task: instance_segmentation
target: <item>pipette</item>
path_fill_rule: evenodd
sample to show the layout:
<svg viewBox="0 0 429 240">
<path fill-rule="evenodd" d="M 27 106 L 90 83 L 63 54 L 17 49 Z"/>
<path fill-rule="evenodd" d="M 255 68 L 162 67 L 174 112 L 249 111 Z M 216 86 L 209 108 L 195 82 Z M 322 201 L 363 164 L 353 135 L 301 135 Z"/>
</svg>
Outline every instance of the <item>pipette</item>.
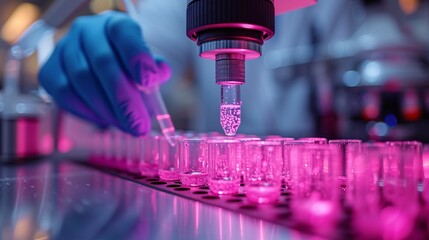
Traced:
<svg viewBox="0 0 429 240">
<path fill-rule="evenodd" d="M 232 85 L 221 85 L 221 93 L 220 116 L 220 122 L 225 134 L 228 136 L 234 136 L 239 128 L 241 121 L 241 103 L 242 105 L 240 94 L 240 84 L 234 84 Z"/>
<path fill-rule="evenodd" d="M 138 88 L 142 91 L 142 96 L 147 104 L 152 107 L 152 111 L 156 116 L 159 126 L 163 134 L 169 143 L 174 147 L 175 143 L 172 138 L 175 134 L 175 128 L 172 122 L 171 117 L 167 110 L 159 90 L 159 86 L 155 86 L 150 88 L 147 88 L 139 86 Z M 134 19 L 141 26 L 142 22 L 140 17 L 135 6 L 131 0 L 123 0 L 125 6 L 130 17 Z"/>
<path fill-rule="evenodd" d="M 225 134 L 228 136 L 234 136 L 239 128 L 241 121 L 241 107 L 242 103 L 240 90 L 241 86 L 245 81 L 245 56 L 242 54 L 233 53 L 231 54 L 216 54 L 216 83 L 221 86 L 220 117 L 220 122 Z"/>
</svg>

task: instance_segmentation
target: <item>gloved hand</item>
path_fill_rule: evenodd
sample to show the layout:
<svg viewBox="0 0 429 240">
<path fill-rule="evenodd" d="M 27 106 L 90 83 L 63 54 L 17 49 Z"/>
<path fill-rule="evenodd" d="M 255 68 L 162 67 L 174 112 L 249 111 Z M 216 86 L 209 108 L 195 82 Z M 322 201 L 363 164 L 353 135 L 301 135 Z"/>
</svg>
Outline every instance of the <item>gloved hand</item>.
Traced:
<svg viewBox="0 0 429 240">
<path fill-rule="evenodd" d="M 149 87 L 167 80 L 170 76 L 170 68 L 164 61 L 154 58 L 143 40 L 141 30 L 137 23 L 124 13 L 114 12 L 106 12 L 101 15 L 81 17 L 76 19 L 69 32 L 58 44 L 52 55 L 41 69 L 39 75 L 40 83 L 56 101 L 59 106 L 65 110 L 104 127 L 111 125 L 137 136 L 146 134 L 150 129 L 150 117 L 146 106 L 137 87 Z"/>
</svg>

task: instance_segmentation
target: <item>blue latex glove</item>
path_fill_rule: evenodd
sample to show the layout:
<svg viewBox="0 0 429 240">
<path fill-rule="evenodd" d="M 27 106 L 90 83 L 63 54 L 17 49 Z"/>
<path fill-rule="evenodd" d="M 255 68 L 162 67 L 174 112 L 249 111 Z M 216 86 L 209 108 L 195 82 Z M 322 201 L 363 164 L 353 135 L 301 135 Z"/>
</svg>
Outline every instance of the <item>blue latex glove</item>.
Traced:
<svg viewBox="0 0 429 240">
<path fill-rule="evenodd" d="M 58 44 L 52 55 L 39 72 L 39 77 L 41 84 L 56 101 L 59 106 L 65 110 L 85 119 L 92 121 L 103 127 L 113 125 L 124 131 L 128 132 L 134 135 L 144 135 L 150 131 L 150 118 L 148 110 L 143 101 L 140 92 L 137 87 L 149 87 L 167 80 L 171 72 L 169 66 L 161 60 L 154 58 L 143 40 L 141 30 L 137 23 L 125 14 L 117 12 L 106 12 L 101 15 L 81 17 L 76 19 L 69 32 Z"/>
</svg>

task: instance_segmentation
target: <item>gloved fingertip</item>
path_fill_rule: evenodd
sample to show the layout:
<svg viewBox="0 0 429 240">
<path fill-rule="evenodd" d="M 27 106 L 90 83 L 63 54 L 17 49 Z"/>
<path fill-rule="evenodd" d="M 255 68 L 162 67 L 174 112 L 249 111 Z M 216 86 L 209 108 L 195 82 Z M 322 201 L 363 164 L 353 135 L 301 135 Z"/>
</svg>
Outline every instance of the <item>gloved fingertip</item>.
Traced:
<svg viewBox="0 0 429 240">
<path fill-rule="evenodd" d="M 132 63 L 133 69 L 131 73 L 132 74 L 132 78 L 135 82 L 138 85 L 144 88 L 153 86 L 156 82 L 158 77 L 157 74 L 157 66 L 151 55 L 147 53 L 143 53 L 133 59 Z"/>
<path fill-rule="evenodd" d="M 160 59 L 157 59 L 156 61 L 158 73 L 159 83 L 161 83 L 166 82 L 169 78 L 170 80 L 171 74 L 172 74 L 170 65 L 165 61 Z"/>
<path fill-rule="evenodd" d="M 128 132 L 132 135 L 136 137 L 143 136 L 147 135 L 150 131 L 150 122 L 148 121 L 134 121 L 134 123 L 129 126 L 129 130 Z"/>
<path fill-rule="evenodd" d="M 144 64 L 142 64 L 140 69 L 139 80 L 138 84 L 141 86 L 148 88 L 152 87 L 155 85 L 156 85 L 158 77 L 157 74 L 157 69 L 150 66 L 148 66 Z"/>
<path fill-rule="evenodd" d="M 133 104 L 127 103 L 121 105 L 122 109 L 119 111 L 123 113 L 122 114 L 121 126 L 118 126 L 134 136 L 142 136 L 148 134 L 150 130 L 151 126 L 151 122 L 147 111 L 144 107 Z"/>
</svg>

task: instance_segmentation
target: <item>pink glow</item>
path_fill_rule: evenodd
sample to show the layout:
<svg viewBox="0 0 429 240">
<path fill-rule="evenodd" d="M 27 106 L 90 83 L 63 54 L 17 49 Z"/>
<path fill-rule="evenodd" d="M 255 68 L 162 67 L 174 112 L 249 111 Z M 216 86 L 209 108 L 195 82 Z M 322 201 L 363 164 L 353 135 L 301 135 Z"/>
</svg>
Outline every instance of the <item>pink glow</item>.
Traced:
<svg viewBox="0 0 429 240">
<path fill-rule="evenodd" d="M 227 136 L 234 136 L 236 133 L 240 125 L 241 121 L 241 106 L 239 105 L 221 105 L 220 110 L 220 119 L 221 125 L 224 131 Z"/>
<path fill-rule="evenodd" d="M 225 48 L 221 49 L 217 49 L 209 51 L 204 52 L 200 54 L 200 57 L 207 59 L 215 60 L 216 59 L 216 55 L 222 53 L 237 53 L 245 55 L 246 59 L 247 60 L 254 59 L 259 57 L 262 55 L 258 52 L 253 50 L 251 50 L 240 48 Z"/>
<path fill-rule="evenodd" d="M 295 220 L 301 224 L 305 225 L 312 229 L 316 233 L 324 235 L 331 234 L 336 227 L 336 222 L 339 217 L 340 210 L 338 205 L 332 201 L 326 200 L 322 200 L 311 198 L 312 199 L 298 200 L 294 203 L 292 208 L 294 212 Z"/>
<path fill-rule="evenodd" d="M 173 199 L 173 214 L 174 216 L 178 216 L 178 205 L 177 200 L 178 202 L 178 197 L 174 196 Z"/>
<path fill-rule="evenodd" d="M 423 156 L 423 164 L 424 172 L 424 176 L 429 176 L 429 153 L 425 153 Z"/>
<path fill-rule="evenodd" d="M 195 208 L 195 221 L 196 225 L 195 230 L 195 236 L 197 235 L 199 228 L 199 223 L 200 209 L 201 207 L 199 202 L 196 202 L 195 205 L 196 205 Z"/>
<path fill-rule="evenodd" d="M 156 116 L 157 121 L 158 120 L 171 119 L 170 115 L 168 114 L 160 114 Z"/>
<path fill-rule="evenodd" d="M 36 119 L 32 119 L 22 118 L 17 120 L 16 126 L 17 136 L 16 149 L 18 157 L 26 157 L 39 154 L 39 144 L 36 142 L 40 140 L 37 138 L 38 134 L 37 129 L 38 131 L 40 122 Z"/>
<path fill-rule="evenodd" d="M 180 173 L 180 180 L 183 185 L 188 186 L 194 186 L 192 187 L 199 186 L 204 186 L 207 182 L 208 173 L 196 172 L 183 172 L 185 173 Z"/>
<path fill-rule="evenodd" d="M 163 134 L 168 133 L 174 132 L 175 130 L 175 128 L 173 127 L 168 128 L 162 129 Z"/>
<path fill-rule="evenodd" d="M 331 212 L 332 214 L 333 209 L 333 205 L 327 202 L 319 201 L 320 202 L 315 202 L 311 207 L 311 211 L 314 215 L 319 216 L 328 216 Z"/>
<path fill-rule="evenodd" d="M 58 149 L 61 153 L 65 153 L 70 151 L 73 147 L 73 144 L 71 140 L 67 138 L 63 138 L 59 140 Z"/>
<path fill-rule="evenodd" d="M 381 219 L 383 230 L 383 239 L 393 239 L 391 240 L 400 239 L 407 239 L 409 236 L 414 226 L 414 219 L 410 216 L 406 215 L 404 212 L 397 208 L 393 207 L 387 207 L 382 210 L 381 215 Z"/>
<path fill-rule="evenodd" d="M 316 4 L 317 0 L 275 0 L 274 2 L 275 10 L 275 14 L 278 15 L 287 12 L 291 11 L 310 6 L 314 4 Z"/>
<path fill-rule="evenodd" d="M 258 25 L 246 23 L 217 23 L 215 24 L 211 24 L 202 26 L 197 28 L 193 28 L 192 31 L 188 31 L 187 34 L 189 38 L 196 40 L 196 33 L 209 29 L 230 28 L 241 28 L 257 30 L 261 31 L 265 35 L 268 37 L 265 39 L 268 39 L 274 35 L 274 33 L 271 29 Z"/>
<path fill-rule="evenodd" d="M 249 201 L 259 203 L 272 203 L 277 201 L 280 195 L 280 186 L 247 186 L 246 189 L 246 194 Z"/>
<path fill-rule="evenodd" d="M 209 179 L 208 184 L 209 187 L 212 192 L 218 194 L 232 194 L 238 192 L 238 191 L 240 184 L 240 180 L 238 179 L 232 179 L 228 180 L 220 179 Z"/>
<path fill-rule="evenodd" d="M 223 229 L 222 216 L 222 210 L 220 207 L 218 210 L 219 229 L 219 234 L 220 240 L 224 239 L 223 238 L 224 233 Z"/>
<path fill-rule="evenodd" d="M 48 133 L 47 133 L 43 135 L 41 139 L 40 148 L 41 153 L 46 155 L 52 153 L 53 149 L 53 138 L 52 134 Z"/>
<path fill-rule="evenodd" d="M 244 214 L 240 214 L 239 217 L 240 232 L 240 235 L 241 239 L 245 239 L 242 237 L 244 237 L 244 233 L 243 222 L 242 215 Z"/>
</svg>

